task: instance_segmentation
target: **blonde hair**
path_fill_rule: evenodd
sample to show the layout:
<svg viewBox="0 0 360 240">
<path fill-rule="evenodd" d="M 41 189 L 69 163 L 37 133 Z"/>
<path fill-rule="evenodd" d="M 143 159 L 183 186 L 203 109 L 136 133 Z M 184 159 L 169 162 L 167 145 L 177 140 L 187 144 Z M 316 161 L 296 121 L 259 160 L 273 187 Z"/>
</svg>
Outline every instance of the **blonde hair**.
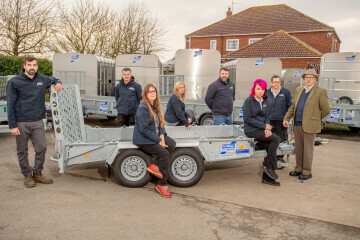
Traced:
<svg viewBox="0 0 360 240">
<path fill-rule="evenodd" d="M 184 103 L 185 103 L 185 99 L 186 89 L 184 82 L 179 81 L 175 84 L 174 89 L 174 94 Z M 179 90 L 181 86 L 182 85 L 184 86 L 185 90 L 184 94 L 180 94 L 179 91 Z"/>
<path fill-rule="evenodd" d="M 156 119 L 155 114 L 151 106 L 151 102 L 150 101 L 147 97 L 147 95 L 151 87 L 155 89 L 156 93 L 156 98 L 153 103 L 153 105 L 156 109 L 160 120 L 160 125 L 163 129 L 164 128 L 165 122 L 164 117 L 162 113 L 160 101 L 158 97 L 158 93 L 156 87 L 152 84 L 148 84 L 144 87 L 143 91 L 143 95 L 141 103 L 145 103 L 149 109 L 150 113 L 153 117 L 155 122 L 156 122 Z"/>
</svg>

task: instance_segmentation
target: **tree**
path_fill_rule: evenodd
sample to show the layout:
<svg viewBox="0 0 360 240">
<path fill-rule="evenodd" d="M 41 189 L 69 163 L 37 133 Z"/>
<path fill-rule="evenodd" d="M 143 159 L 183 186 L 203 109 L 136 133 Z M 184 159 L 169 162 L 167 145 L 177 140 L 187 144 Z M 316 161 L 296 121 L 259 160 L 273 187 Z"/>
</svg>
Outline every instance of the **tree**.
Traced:
<svg viewBox="0 0 360 240">
<path fill-rule="evenodd" d="M 130 3 L 118 16 L 115 26 L 115 28 L 111 35 L 110 45 L 107 49 L 106 55 L 110 57 L 114 58 L 119 54 L 130 54 L 134 53 L 151 54 L 160 54 L 166 50 L 165 40 L 165 36 L 167 32 L 166 28 L 160 23 L 157 17 L 152 14 L 144 4 Z"/>
<path fill-rule="evenodd" d="M 57 8 L 58 4 L 57 0 L 0 0 L 0 39 L 1 43 L 0 48 L 0 53 L 7 55 L 11 55 L 15 56 L 38 53 L 41 54 L 46 50 L 45 46 L 51 33 L 52 26 L 54 25 L 56 18 L 55 9 Z"/>
<path fill-rule="evenodd" d="M 113 20 L 114 16 L 109 7 L 100 4 L 96 5 L 93 0 L 82 0 L 75 2 L 75 3 L 72 9 L 63 9 L 60 14 L 60 25 L 55 36 L 56 40 L 52 47 L 55 52 L 73 52 L 103 55 L 108 44 L 110 33 L 113 27 Z"/>
</svg>

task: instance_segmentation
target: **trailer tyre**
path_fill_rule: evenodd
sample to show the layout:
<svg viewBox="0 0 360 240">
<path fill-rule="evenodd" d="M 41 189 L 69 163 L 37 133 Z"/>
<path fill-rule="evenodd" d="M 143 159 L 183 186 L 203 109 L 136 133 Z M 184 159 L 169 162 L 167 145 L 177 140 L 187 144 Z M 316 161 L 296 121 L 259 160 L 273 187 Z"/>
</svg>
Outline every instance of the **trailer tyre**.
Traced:
<svg viewBox="0 0 360 240">
<path fill-rule="evenodd" d="M 352 105 L 353 104 L 353 100 L 349 97 L 347 96 L 343 96 L 339 98 L 336 102 L 336 103 L 341 104 L 348 104 Z"/>
<path fill-rule="evenodd" d="M 170 157 L 169 168 L 169 180 L 168 178 L 169 183 L 175 186 L 180 187 L 189 187 L 194 185 L 199 182 L 202 177 L 204 173 L 204 161 L 202 157 L 196 150 L 189 148 L 178 148 L 172 153 Z"/>
<path fill-rule="evenodd" d="M 348 126 L 349 130 L 352 132 L 356 133 L 360 131 L 360 128 L 358 127 L 356 127 Z"/>
<path fill-rule="evenodd" d="M 211 114 L 209 113 L 205 114 L 205 115 L 201 117 L 200 124 L 201 125 L 213 125 L 213 119 Z"/>
<path fill-rule="evenodd" d="M 108 120 L 115 120 L 117 117 L 110 116 L 106 116 Z"/>
<path fill-rule="evenodd" d="M 114 175 L 120 184 L 126 187 L 133 187 L 131 188 L 141 187 L 145 186 L 151 179 L 151 175 L 147 172 L 146 168 L 151 164 L 152 158 L 148 155 L 141 151 L 137 149 L 130 149 L 122 152 L 117 156 L 113 168 Z"/>
</svg>

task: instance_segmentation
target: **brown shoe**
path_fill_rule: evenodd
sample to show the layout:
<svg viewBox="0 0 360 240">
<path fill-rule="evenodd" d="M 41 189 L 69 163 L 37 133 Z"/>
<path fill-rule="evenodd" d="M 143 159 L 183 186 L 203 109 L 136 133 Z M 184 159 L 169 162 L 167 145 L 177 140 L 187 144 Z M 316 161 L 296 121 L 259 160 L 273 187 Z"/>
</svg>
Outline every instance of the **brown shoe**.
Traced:
<svg viewBox="0 0 360 240">
<path fill-rule="evenodd" d="M 43 176 L 41 172 L 37 173 L 35 173 L 34 172 L 33 177 L 36 183 L 50 184 L 53 183 L 53 180 L 50 178 Z"/>
<path fill-rule="evenodd" d="M 28 188 L 31 188 L 36 186 L 36 184 L 32 176 L 25 176 L 24 181 L 24 186 Z"/>
</svg>

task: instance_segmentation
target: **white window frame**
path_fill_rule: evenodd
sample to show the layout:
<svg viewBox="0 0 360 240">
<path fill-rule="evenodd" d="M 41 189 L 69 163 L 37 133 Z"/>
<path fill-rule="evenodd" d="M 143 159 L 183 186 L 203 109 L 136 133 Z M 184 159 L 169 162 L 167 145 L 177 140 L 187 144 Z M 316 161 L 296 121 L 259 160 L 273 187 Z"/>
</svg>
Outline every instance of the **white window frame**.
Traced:
<svg viewBox="0 0 360 240">
<path fill-rule="evenodd" d="M 249 45 L 258 41 L 262 39 L 263 38 L 249 38 L 248 45 L 249 43 Z"/>
<path fill-rule="evenodd" d="M 210 40 L 210 50 L 217 50 L 217 40 Z"/>
<path fill-rule="evenodd" d="M 239 49 L 239 39 L 227 39 L 226 44 L 226 51 L 235 51 Z M 230 42 L 235 42 L 234 46 L 237 48 L 229 48 Z"/>
</svg>

